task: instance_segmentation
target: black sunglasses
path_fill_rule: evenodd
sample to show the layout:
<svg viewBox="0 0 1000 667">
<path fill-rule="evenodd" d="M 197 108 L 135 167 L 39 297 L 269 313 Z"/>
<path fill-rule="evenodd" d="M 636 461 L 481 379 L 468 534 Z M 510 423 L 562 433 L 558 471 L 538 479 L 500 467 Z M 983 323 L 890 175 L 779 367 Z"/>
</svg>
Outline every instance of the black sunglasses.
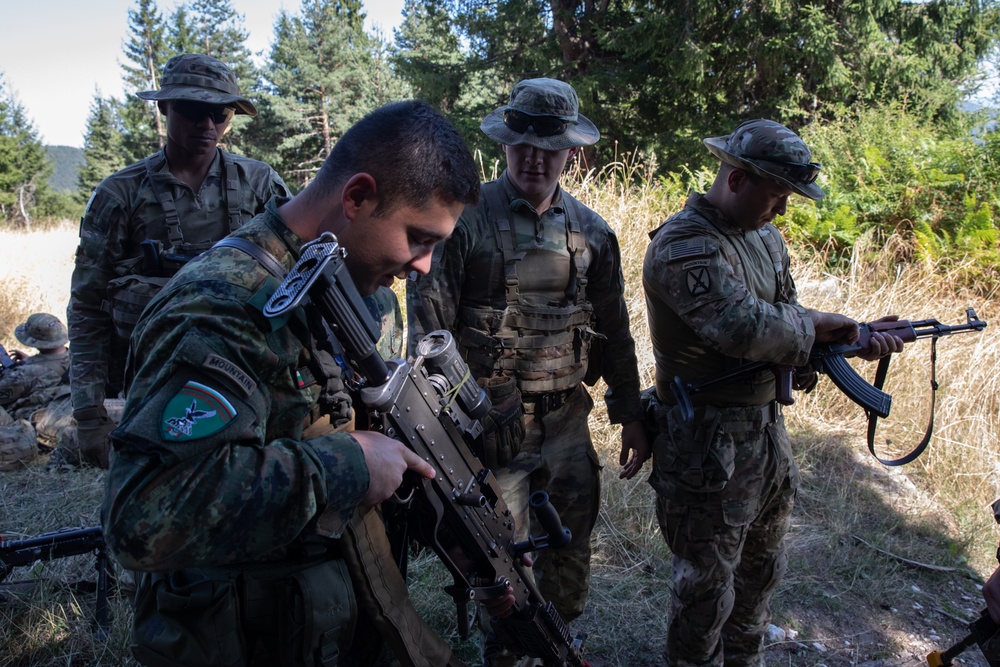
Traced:
<svg viewBox="0 0 1000 667">
<path fill-rule="evenodd" d="M 555 116 L 535 116 L 509 109 L 504 112 L 504 123 L 511 130 L 518 133 L 525 133 L 529 126 L 533 128 L 534 134 L 539 137 L 549 137 L 564 134 L 571 122 Z"/>
<path fill-rule="evenodd" d="M 803 184 L 811 184 L 816 181 L 822 168 L 821 164 L 813 162 L 804 164 L 800 163 L 783 161 L 764 157 L 748 157 L 743 158 L 752 161 L 763 161 L 780 166 L 786 175 Z"/>
<path fill-rule="evenodd" d="M 188 119 L 194 121 L 200 121 L 206 116 L 210 116 L 215 124 L 220 124 L 231 121 L 235 114 L 235 108 L 230 106 L 214 105 L 191 101 L 179 100 L 173 100 L 170 108 Z"/>
</svg>

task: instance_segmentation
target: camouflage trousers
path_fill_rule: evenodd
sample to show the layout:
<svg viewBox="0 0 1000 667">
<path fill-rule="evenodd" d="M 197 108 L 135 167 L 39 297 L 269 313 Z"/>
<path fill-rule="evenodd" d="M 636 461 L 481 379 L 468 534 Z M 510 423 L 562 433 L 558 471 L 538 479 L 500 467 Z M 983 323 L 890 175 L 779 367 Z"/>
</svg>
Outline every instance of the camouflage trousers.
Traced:
<svg viewBox="0 0 1000 667">
<path fill-rule="evenodd" d="M 526 433 L 521 451 L 506 469 L 496 473 L 505 501 L 515 517 L 517 540 L 523 541 L 530 535 L 540 535 L 544 533 L 536 522 L 533 526 L 528 505 L 530 496 L 534 491 L 546 490 L 562 522 L 572 533 L 572 541 L 565 548 L 541 550 L 534 558 L 533 574 L 543 597 L 551 602 L 567 624 L 583 614 L 590 585 L 591 535 L 600 506 L 600 465 L 591 438 L 587 420 L 594 403 L 584 388 L 580 385 L 561 407 L 539 417 L 535 414 L 525 414 Z M 484 652 L 484 664 L 493 667 L 533 664 L 529 661 L 519 662 L 510 655 L 495 655 L 495 647 L 487 646 Z"/>
<path fill-rule="evenodd" d="M 783 421 L 776 406 L 744 408 L 698 408 L 694 428 L 679 424 L 676 413 L 669 415 L 653 445 L 653 471 L 650 481 L 657 491 L 657 515 L 662 533 L 673 554 L 673 600 L 664 659 L 670 667 L 763 667 L 762 641 L 770 620 L 769 601 L 788 564 L 782 541 L 787 531 L 798 484 L 798 474 Z M 704 463 L 705 488 L 696 490 L 690 468 L 692 452 Z"/>
</svg>

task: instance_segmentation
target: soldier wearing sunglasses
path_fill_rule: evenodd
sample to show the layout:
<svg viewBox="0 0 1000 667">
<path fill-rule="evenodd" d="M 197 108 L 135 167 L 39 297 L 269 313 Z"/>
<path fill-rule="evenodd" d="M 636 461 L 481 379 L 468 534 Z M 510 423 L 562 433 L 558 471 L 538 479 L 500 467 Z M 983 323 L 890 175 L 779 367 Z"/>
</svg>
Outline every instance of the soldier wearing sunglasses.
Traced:
<svg viewBox="0 0 1000 667">
<path fill-rule="evenodd" d="M 256 107 L 239 92 L 235 74 L 222 62 L 206 55 L 186 54 L 170 58 L 163 71 L 160 90 L 137 92 L 140 99 L 155 101 L 167 127 L 165 145 L 160 151 L 105 178 L 93 192 L 83 217 L 67 315 L 71 353 L 71 386 L 76 428 L 71 428 L 51 459 L 54 465 L 76 466 L 82 463 L 108 467 L 108 434 L 115 426 L 104 408 L 105 397 L 116 398 L 123 381 L 123 369 L 131 331 L 146 303 L 183 264 L 264 210 L 264 204 L 273 196 L 290 194 L 280 176 L 265 163 L 229 153 L 218 146 L 235 114 L 256 115 Z"/>
<path fill-rule="evenodd" d="M 508 104 L 488 114 L 480 126 L 487 136 L 503 145 L 508 167 L 497 180 L 484 184 L 478 206 L 466 207 L 451 237 L 435 249 L 430 273 L 407 281 L 410 350 L 424 333 L 437 329 L 451 330 L 469 367 L 492 396 L 494 429 L 481 443 L 481 456 L 500 481 L 506 502 L 515 515 L 518 539 L 526 539 L 533 527 L 527 504 L 531 491 L 545 489 L 573 538 L 566 548 L 539 552 L 533 569 L 542 593 L 568 623 L 584 611 L 590 580 L 590 537 L 599 507 L 599 463 L 586 422 L 594 404 L 584 385 L 603 377 L 609 387 L 605 397 L 611 423 L 622 424 L 621 475 L 630 479 L 648 457 L 648 446 L 642 426 L 637 363 L 625 300 L 618 240 L 604 219 L 564 191 L 558 182 L 566 165 L 582 147 L 598 142 L 601 133 L 579 110 L 578 96 L 570 84 L 550 79 L 523 80 L 514 87 Z M 490 666 L 515 663 L 487 638 L 483 663 Z"/>
<path fill-rule="evenodd" d="M 705 389 L 692 397 L 695 409 L 693 423 L 683 419 L 670 388 L 675 376 L 687 384 L 733 367 L 747 359 L 797 367 L 795 388 L 810 391 L 817 377 L 806 365 L 813 342 L 853 343 L 858 337 L 858 323 L 843 315 L 810 310 L 799 305 L 784 241 L 772 221 L 785 213 L 788 198 L 795 193 L 817 201 L 825 195 L 815 180 L 821 171 L 804 142 L 788 128 L 767 119 L 744 122 L 730 135 L 704 139 L 706 147 L 722 164 L 707 194 L 691 193 L 683 210 L 652 232 L 644 263 L 643 282 L 655 362 L 655 393 L 650 396 L 659 430 L 652 444 L 653 468 L 649 481 L 657 493 L 657 514 L 661 530 L 673 554 L 673 607 L 669 620 L 665 659 L 668 666 L 745 667 L 763 665 L 762 640 L 769 622 L 769 600 L 787 565 L 782 542 L 789 523 L 799 477 L 776 394 L 774 373 L 766 369 L 754 377 Z M 903 348 L 899 338 L 879 335 L 864 358 L 875 359 Z"/>
</svg>

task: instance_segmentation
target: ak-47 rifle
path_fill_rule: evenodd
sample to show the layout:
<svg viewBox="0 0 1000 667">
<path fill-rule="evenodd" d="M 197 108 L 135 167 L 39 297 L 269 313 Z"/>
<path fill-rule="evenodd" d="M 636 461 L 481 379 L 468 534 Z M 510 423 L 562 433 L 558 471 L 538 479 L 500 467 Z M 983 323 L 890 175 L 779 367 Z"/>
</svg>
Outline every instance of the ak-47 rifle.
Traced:
<svg viewBox="0 0 1000 667">
<path fill-rule="evenodd" d="M 472 452 L 468 443 L 483 431 L 479 420 L 491 410 L 489 399 L 471 376 L 448 331 L 436 331 L 425 336 L 418 346 L 418 358 L 411 364 L 399 359 L 386 362 L 377 353 L 378 327 L 356 289 L 344 263 L 346 252 L 331 233 L 303 246 L 300 258 L 262 310 L 266 317 L 281 317 L 300 305 L 316 308 L 329 331 L 347 352 L 365 382 L 360 396 L 385 434 L 401 441 L 435 468 L 435 479 L 412 480 L 412 513 L 420 539 L 431 547 L 453 576 L 454 584 L 445 588 L 456 603 L 460 636 L 466 639 L 471 628 L 467 605 L 478 598 L 504 594 L 510 585 L 516 598 L 511 615 L 492 619 L 492 629 L 503 644 L 518 655 L 539 658 L 550 667 L 587 665 L 581 654 L 584 636 L 573 637 L 552 604 L 544 599 L 522 563 L 523 554 L 549 546 L 564 546 L 571 537 L 544 492 L 535 492 L 529 502 L 548 534 L 516 543 L 514 519 L 495 477 Z M 460 558 L 441 541 L 456 543 L 465 558 Z"/>
<path fill-rule="evenodd" d="M 868 433 L 869 448 L 873 456 L 885 465 L 901 465 L 916 459 L 929 442 L 933 427 L 934 398 L 937 387 L 935 372 L 937 340 L 942 336 L 983 330 L 988 324 L 979 319 L 972 307 L 966 311 L 967 323 L 957 325 L 945 325 L 934 319 L 914 321 L 903 320 L 860 323 L 860 339 L 852 345 L 826 344 L 815 344 L 810 354 L 809 364 L 815 370 L 826 374 L 845 395 L 863 408 L 869 420 Z M 882 391 L 891 355 L 882 358 L 879 363 L 874 382 L 869 385 L 852 367 L 846 359 L 857 356 L 869 348 L 871 337 L 875 332 L 897 336 L 905 343 L 928 337 L 932 339 L 931 356 L 931 381 L 932 393 L 930 421 L 924 438 L 910 454 L 895 460 L 884 460 L 874 453 L 874 437 L 877 418 L 889 417 L 892 396 Z M 793 404 L 792 390 L 794 367 L 764 361 L 745 363 L 718 374 L 688 384 L 675 376 L 671 390 L 685 420 L 690 421 L 694 415 L 692 396 L 710 387 L 722 385 L 767 369 L 774 371 L 776 382 L 776 401 L 784 406 Z"/>
<path fill-rule="evenodd" d="M 44 534 L 37 537 L 21 540 L 0 540 L 0 582 L 3 582 L 15 567 L 28 566 L 39 560 L 47 561 L 60 558 L 91 553 L 96 557 L 97 580 L 96 593 L 96 638 L 102 640 L 107 638 L 109 631 L 109 610 L 107 596 L 108 586 L 109 562 L 101 527 L 69 528 Z"/>
</svg>

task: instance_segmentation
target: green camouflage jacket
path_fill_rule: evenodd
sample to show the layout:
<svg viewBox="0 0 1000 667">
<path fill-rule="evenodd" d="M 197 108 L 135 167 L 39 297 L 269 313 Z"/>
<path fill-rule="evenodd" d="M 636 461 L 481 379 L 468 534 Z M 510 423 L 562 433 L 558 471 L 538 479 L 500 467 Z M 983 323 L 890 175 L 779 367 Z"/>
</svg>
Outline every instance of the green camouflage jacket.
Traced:
<svg viewBox="0 0 1000 667">
<path fill-rule="evenodd" d="M 303 540 L 338 536 L 367 490 L 369 475 L 360 447 L 348 433 L 334 433 L 308 439 L 301 437 L 319 398 L 320 388 L 312 372 L 305 314 L 301 308 L 281 320 L 265 319 L 260 311 L 280 282 L 240 249 L 224 247 L 208 251 L 182 268 L 146 309 L 134 335 L 126 405 L 120 425 L 111 437 L 114 448 L 102 515 L 109 546 L 125 567 L 142 570 L 169 570 L 281 559 Z M 287 270 L 293 266 L 302 243 L 277 216 L 278 199 L 268 202 L 266 211 L 233 235 L 248 238 L 270 252 Z"/>
<path fill-rule="evenodd" d="M 683 209 L 650 234 L 652 238 L 644 259 L 643 282 L 656 368 L 657 394 L 663 402 L 674 403 L 668 386 L 676 375 L 687 383 L 729 369 L 743 360 L 766 361 L 797 366 L 806 364 L 816 332 L 804 308 L 798 304 L 794 282 L 789 271 L 787 249 L 778 229 L 769 223 L 759 231 L 741 231 L 701 194 L 692 193 Z M 723 406 L 761 405 L 775 398 L 774 376 L 769 370 L 748 379 L 699 392 L 695 402 Z"/>
<path fill-rule="evenodd" d="M 80 240 L 72 279 L 67 321 L 71 345 L 73 402 L 76 409 L 103 403 L 106 382 L 119 383 L 128 342 L 117 337 L 106 305 L 109 283 L 116 278 L 141 272 L 142 251 L 140 243 L 147 239 L 160 240 L 165 248 L 171 247 L 165 222 L 165 214 L 151 183 L 145 160 L 131 165 L 103 180 L 91 195 L 80 228 Z M 151 157 L 151 163 L 157 186 L 171 193 L 186 244 L 205 247 L 228 235 L 230 226 L 223 173 L 223 150 L 218 148 L 218 154 L 200 190 L 196 193 L 169 172 L 163 150 Z M 239 216 L 244 223 L 262 211 L 265 203 L 274 195 L 287 196 L 287 188 L 278 174 L 265 163 L 232 154 L 239 197 Z"/>
<path fill-rule="evenodd" d="M 30 419 L 31 414 L 57 397 L 62 390 L 69 364 L 69 356 L 68 352 L 53 354 L 38 354 L 28 357 L 23 363 L 0 373 L 0 407 L 4 408 L 13 419 Z"/>
</svg>

